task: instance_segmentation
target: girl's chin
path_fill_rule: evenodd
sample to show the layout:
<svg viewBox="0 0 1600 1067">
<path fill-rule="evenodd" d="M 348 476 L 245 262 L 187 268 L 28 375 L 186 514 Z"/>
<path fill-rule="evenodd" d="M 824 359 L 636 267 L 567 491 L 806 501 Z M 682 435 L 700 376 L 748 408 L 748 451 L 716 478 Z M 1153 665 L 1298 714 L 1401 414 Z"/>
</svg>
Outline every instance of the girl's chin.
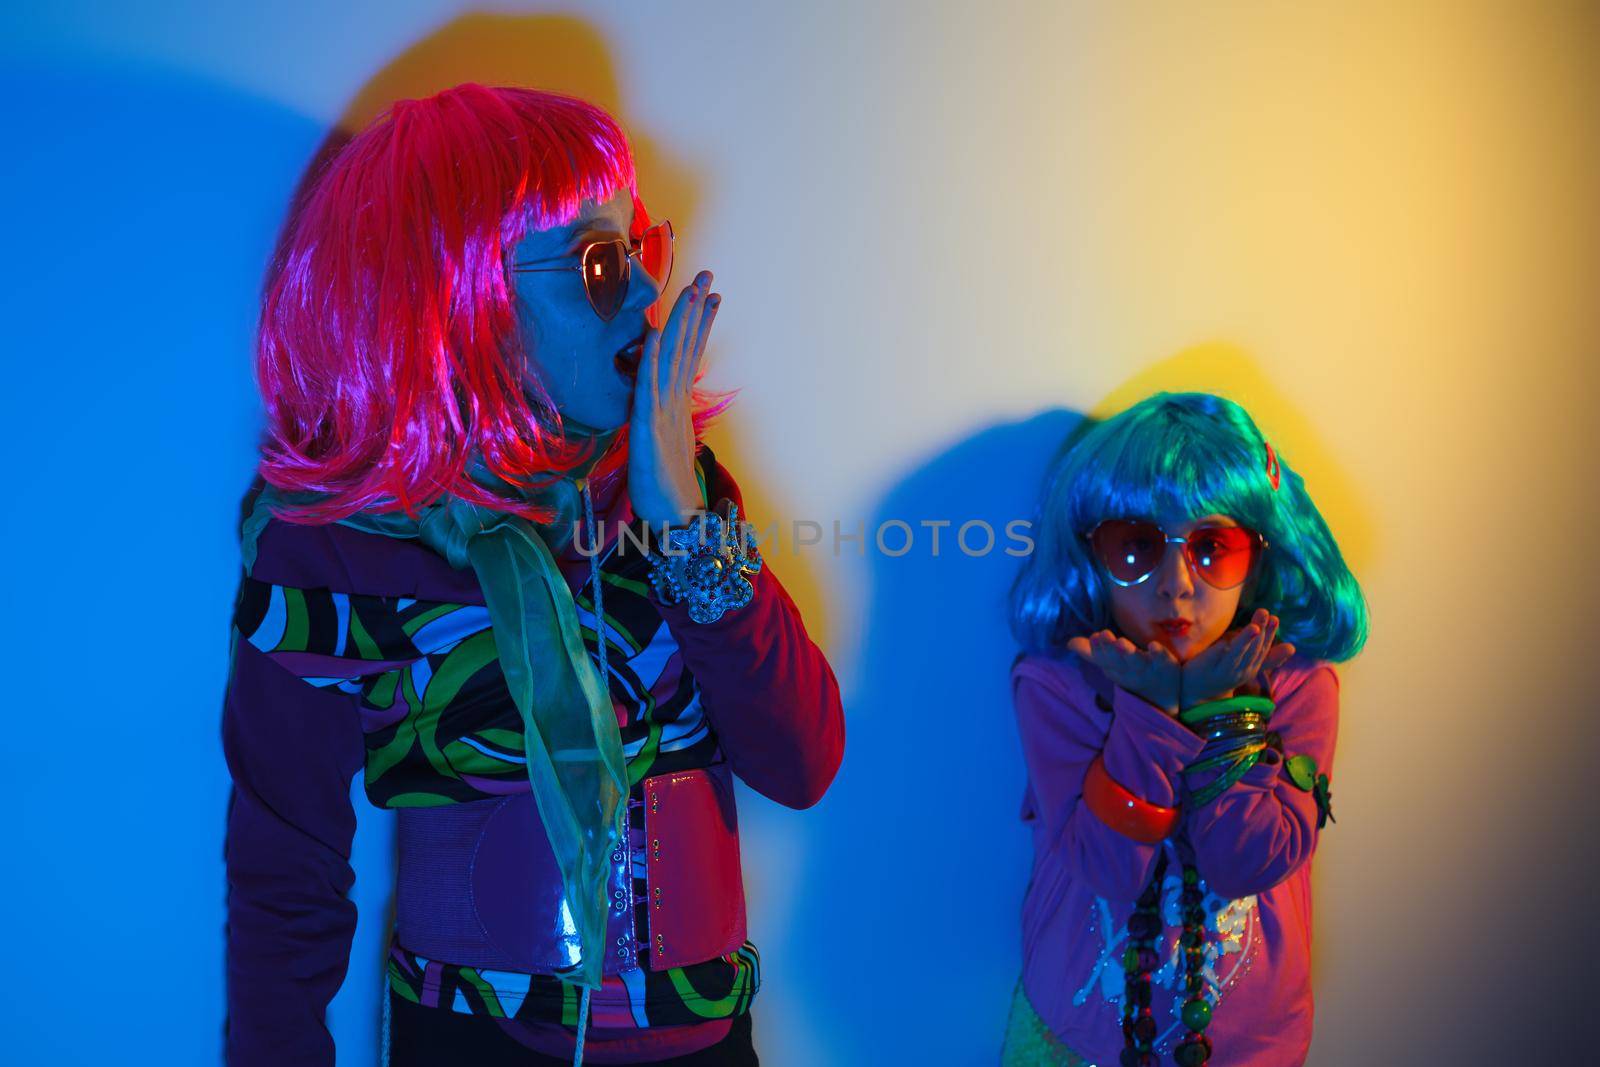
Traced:
<svg viewBox="0 0 1600 1067">
<path fill-rule="evenodd" d="M 564 420 L 569 423 L 570 431 L 599 434 L 609 433 L 626 424 L 631 410 L 631 393 L 596 403 L 583 404 L 580 410 L 574 410 L 572 406 L 563 406 L 561 412 Z"/>
<path fill-rule="evenodd" d="M 1187 634 L 1176 636 L 1159 631 L 1154 637 L 1154 641 L 1170 651 L 1180 663 L 1186 662 L 1198 653 L 1199 649 L 1195 647 L 1194 642 Z"/>
</svg>

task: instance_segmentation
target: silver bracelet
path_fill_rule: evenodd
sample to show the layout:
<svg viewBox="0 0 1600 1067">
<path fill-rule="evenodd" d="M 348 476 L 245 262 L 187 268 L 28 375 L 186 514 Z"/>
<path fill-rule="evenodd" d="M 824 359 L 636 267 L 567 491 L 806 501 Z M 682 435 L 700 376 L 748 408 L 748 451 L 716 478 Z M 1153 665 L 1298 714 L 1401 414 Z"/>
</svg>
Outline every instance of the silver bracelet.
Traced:
<svg viewBox="0 0 1600 1067">
<path fill-rule="evenodd" d="M 687 602 L 691 621 L 708 624 L 747 605 L 755 595 L 751 579 L 762 567 L 754 524 L 738 520 L 737 504 L 727 501 L 727 519 L 715 512 L 699 512 L 687 525 L 667 530 L 663 541 L 653 538 L 648 558 L 652 584 L 662 604 L 674 605 Z"/>
</svg>

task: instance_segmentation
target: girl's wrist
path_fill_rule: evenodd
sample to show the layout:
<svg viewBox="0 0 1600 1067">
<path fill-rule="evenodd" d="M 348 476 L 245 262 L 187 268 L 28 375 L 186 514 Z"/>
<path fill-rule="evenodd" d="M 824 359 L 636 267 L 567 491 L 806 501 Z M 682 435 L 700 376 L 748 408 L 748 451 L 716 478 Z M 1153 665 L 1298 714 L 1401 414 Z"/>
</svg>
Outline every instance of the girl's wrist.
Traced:
<svg viewBox="0 0 1600 1067">
<path fill-rule="evenodd" d="M 1165 715 L 1176 719 L 1180 711 L 1177 701 L 1170 697 L 1166 699 L 1135 690 L 1129 690 L 1134 695 L 1149 704 L 1155 707 Z"/>
<path fill-rule="evenodd" d="M 1224 691 L 1209 695 L 1198 695 L 1192 696 L 1186 693 L 1181 695 L 1179 703 L 1181 711 L 1187 711 L 1198 705 L 1214 701 L 1228 699 L 1235 695 L 1234 688 Z"/>
</svg>

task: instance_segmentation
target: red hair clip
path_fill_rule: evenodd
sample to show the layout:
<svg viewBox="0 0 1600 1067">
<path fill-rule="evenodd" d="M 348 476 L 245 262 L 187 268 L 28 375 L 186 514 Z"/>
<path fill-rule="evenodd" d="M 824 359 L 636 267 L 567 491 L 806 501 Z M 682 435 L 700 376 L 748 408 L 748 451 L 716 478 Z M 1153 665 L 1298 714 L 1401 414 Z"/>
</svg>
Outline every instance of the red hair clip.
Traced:
<svg viewBox="0 0 1600 1067">
<path fill-rule="evenodd" d="M 1270 443 L 1264 442 L 1266 453 L 1266 469 L 1272 489 L 1276 492 L 1279 488 L 1281 475 L 1278 460 L 1275 452 Z"/>
</svg>

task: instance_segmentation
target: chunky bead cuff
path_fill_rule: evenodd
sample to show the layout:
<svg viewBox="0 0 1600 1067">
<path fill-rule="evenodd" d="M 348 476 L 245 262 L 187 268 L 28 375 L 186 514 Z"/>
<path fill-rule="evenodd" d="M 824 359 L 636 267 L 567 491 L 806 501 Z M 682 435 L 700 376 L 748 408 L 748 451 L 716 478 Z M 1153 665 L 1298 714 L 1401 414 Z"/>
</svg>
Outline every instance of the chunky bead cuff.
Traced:
<svg viewBox="0 0 1600 1067">
<path fill-rule="evenodd" d="M 653 538 L 649 555 L 650 579 L 660 602 L 668 606 L 687 602 L 690 620 L 702 624 L 716 621 L 729 611 L 735 611 L 749 603 L 755 593 L 750 578 L 762 569 L 754 525 L 738 519 L 737 505 L 725 499 L 726 519 L 715 511 L 698 513 L 687 525 L 667 529 L 663 537 Z"/>
</svg>

